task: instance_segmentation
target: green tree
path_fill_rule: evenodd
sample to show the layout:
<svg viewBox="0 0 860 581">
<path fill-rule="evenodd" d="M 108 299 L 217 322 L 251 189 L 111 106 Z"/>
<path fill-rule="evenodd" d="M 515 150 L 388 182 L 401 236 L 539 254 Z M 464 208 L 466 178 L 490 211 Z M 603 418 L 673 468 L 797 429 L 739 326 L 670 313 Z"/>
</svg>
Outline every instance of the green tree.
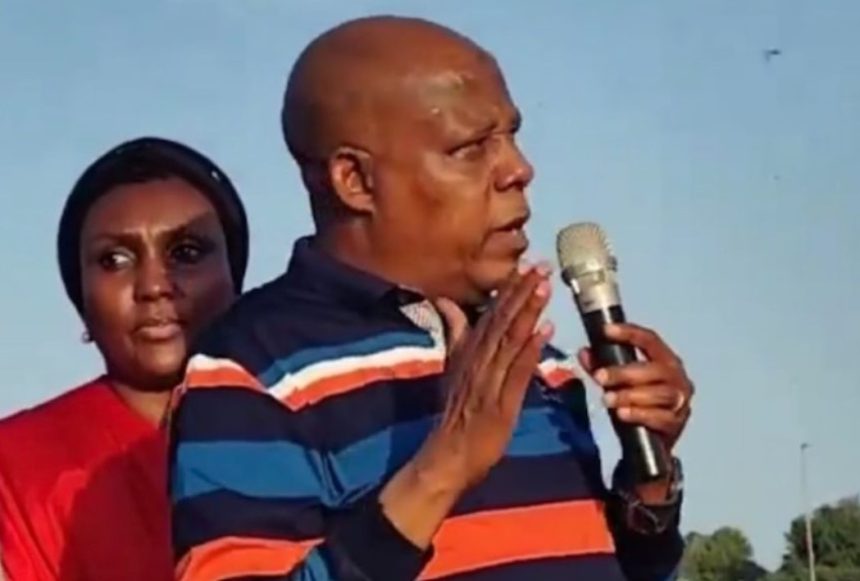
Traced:
<svg viewBox="0 0 860 581">
<path fill-rule="evenodd" d="M 766 572 L 752 560 L 752 547 L 743 532 L 738 529 L 730 527 L 723 527 L 709 535 L 690 533 L 686 538 L 687 546 L 681 568 L 681 579 L 692 581 L 755 581 L 764 577 Z"/>
<path fill-rule="evenodd" d="M 833 505 L 824 505 L 815 511 L 812 522 L 813 538 L 813 546 L 816 559 L 816 572 L 818 581 L 860 581 L 860 498 L 852 497 L 841 501 Z M 807 567 L 808 557 L 804 516 L 799 516 L 793 520 L 786 536 L 787 547 L 780 570 L 771 576 L 767 581 L 807 581 L 809 577 Z"/>
</svg>

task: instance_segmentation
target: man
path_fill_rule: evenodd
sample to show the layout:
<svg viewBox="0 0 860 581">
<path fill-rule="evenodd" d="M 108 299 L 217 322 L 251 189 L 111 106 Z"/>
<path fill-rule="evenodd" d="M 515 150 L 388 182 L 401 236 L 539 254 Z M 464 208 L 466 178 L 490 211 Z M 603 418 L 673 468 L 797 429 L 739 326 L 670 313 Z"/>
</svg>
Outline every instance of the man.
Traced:
<svg viewBox="0 0 860 581">
<path fill-rule="evenodd" d="M 522 229 L 530 213 L 524 192 L 534 172 L 514 142 L 520 120 L 494 59 L 471 41 L 441 26 L 413 19 L 376 17 L 348 22 L 318 37 L 302 53 L 289 78 L 283 109 L 284 134 L 310 194 L 317 235 L 297 242 L 287 274 L 248 295 L 205 341 L 191 364 L 173 424 L 172 479 L 174 537 L 179 579 L 399 580 L 420 579 L 665 579 L 671 576 L 682 552 L 678 524 L 680 474 L 677 469 L 664 481 L 637 486 L 620 466 L 612 493 L 603 488 L 598 452 L 590 431 L 583 390 L 559 352 L 547 345 L 553 325 L 539 321 L 550 295 L 548 266 L 518 263 L 528 243 Z M 595 371 L 620 419 L 654 428 L 673 447 L 688 417 L 691 386 L 678 359 L 655 333 L 629 324 L 612 330 L 613 338 L 633 344 L 646 354 L 648 362 Z M 591 370 L 588 351 L 580 359 Z"/>
</svg>

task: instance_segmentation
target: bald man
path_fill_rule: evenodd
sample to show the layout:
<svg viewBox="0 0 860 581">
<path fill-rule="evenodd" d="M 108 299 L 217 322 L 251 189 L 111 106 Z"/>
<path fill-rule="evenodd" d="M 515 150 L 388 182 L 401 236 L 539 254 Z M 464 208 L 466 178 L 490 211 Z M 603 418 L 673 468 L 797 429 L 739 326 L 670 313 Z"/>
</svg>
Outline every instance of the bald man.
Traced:
<svg viewBox="0 0 860 581">
<path fill-rule="evenodd" d="M 666 480 L 644 484 L 633 481 L 622 462 L 608 491 L 602 481 L 599 454 L 590 430 L 583 388 L 564 355 L 549 345 L 553 325 L 540 319 L 550 296 L 550 267 L 520 261 L 529 243 L 523 229 L 530 215 L 525 192 L 534 172 L 515 142 L 521 119 L 494 58 L 470 40 L 446 28 L 420 20 L 378 16 L 349 22 L 322 34 L 304 50 L 291 73 L 284 100 L 282 128 L 310 196 L 316 234 L 297 242 L 286 274 L 246 297 L 204 340 L 192 361 L 173 421 L 171 489 L 178 579 L 387 580 L 435 579 L 480 580 L 663 580 L 671 577 L 681 556 L 679 464 Z M 595 372 L 620 420 L 641 423 L 660 433 L 668 449 L 674 446 L 688 418 L 691 387 L 679 359 L 653 331 L 626 324 L 609 332 L 646 353 L 647 362 Z M 582 352 L 582 364 L 591 371 L 590 355 Z"/>
</svg>

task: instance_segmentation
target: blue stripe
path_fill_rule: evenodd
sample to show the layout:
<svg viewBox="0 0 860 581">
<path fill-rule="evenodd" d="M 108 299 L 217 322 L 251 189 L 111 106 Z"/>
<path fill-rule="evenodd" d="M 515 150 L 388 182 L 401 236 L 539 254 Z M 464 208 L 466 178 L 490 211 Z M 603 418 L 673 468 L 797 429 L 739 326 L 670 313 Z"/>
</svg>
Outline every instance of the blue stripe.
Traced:
<svg viewBox="0 0 860 581">
<path fill-rule="evenodd" d="M 171 493 L 174 503 L 196 496 L 221 490 L 228 490 L 248 497 L 278 499 L 318 497 L 325 506 L 338 507 L 352 502 L 385 480 L 413 456 L 426 438 L 437 418 L 431 417 L 390 427 L 334 453 L 322 454 L 288 441 L 249 442 L 245 441 L 179 442 L 171 483 Z M 596 445 L 590 433 L 579 429 L 563 409 L 547 407 L 523 410 L 506 454 L 511 457 L 534 457 L 571 451 L 577 456 L 593 456 L 596 452 Z"/>
<path fill-rule="evenodd" d="M 318 347 L 299 350 L 287 357 L 278 359 L 257 377 L 265 385 L 270 387 L 278 382 L 284 375 L 295 372 L 315 363 L 352 356 L 363 356 L 398 347 L 434 347 L 433 339 L 429 334 L 421 332 L 391 332 L 374 336 L 353 342 Z"/>
<path fill-rule="evenodd" d="M 332 577 L 329 568 L 324 559 L 317 548 L 309 552 L 300 570 L 299 577 L 294 581 L 332 581 Z"/>
</svg>

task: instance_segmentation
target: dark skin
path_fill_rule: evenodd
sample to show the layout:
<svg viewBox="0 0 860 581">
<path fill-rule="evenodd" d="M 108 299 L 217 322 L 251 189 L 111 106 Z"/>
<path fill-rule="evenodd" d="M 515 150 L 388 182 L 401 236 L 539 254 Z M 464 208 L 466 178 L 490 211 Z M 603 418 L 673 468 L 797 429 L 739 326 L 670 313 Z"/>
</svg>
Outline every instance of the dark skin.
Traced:
<svg viewBox="0 0 860 581">
<path fill-rule="evenodd" d="M 287 143 L 298 160 L 311 195 L 320 247 L 345 262 L 421 292 L 435 302 L 451 328 L 448 383 L 449 402 L 440 424 L 416 456 L 384 489 L 380 499 L 390 520 L 418 546 L 426 546 L 462 491 L 480 481 L 502 456 L 518 416 L 521 402 L 543 345 L 552 336 L 552 325 L 537 325 L 548 301 L 550 268 L 545 264 L 517 266 L 528 245 L 522 229 L 530 213 L 526 193 L 534 171 L 515 142 L 521 119 L 494 59 L 471 41 L 442 27 L 419 20 L 385 17 L 352 21 L 321 36 L 303 53 L 292 74 L 285 99 Z M 622 325 L 610 335 L 640 348 L 648 359 L 642 363 L 605 370 L 608 405 L 619 409 L 621 421 L 634 421 L 657 431 L 671 449 L 687 423 L 692 386 L 677 357 L 656 333 L 633 325 Z M 469 330 L 462 308 L 486 303 L 497 291 L 491 309 Z M 666 498 L 668 480 L 637 489 L 645 502 L 659 502 Z M 580 356 L 586 370 L 603 380 L 586 349 Z"/>
<path fill-rule="evenodd" d="M 229 307 L 235 296 L 226 250 L 225 236 L 215 209 L 204 195 L 182 179 L 168 178 L 142 183 L 117 186 L 97 200 L 90 209 L 83 224 L 80 254 L 84 303 L 83 316 L 88 332 L 102 354 L 110 382 L 131 408 L 154 424 L 162 419 L 172 390 L 182 379 L 191 343 L 205 326 Z"/>
<path fill-rule="evenodd" d="M 377 36 L 375 30 L 354 31 L 323 45 L 301 68 L 293 93 L 314 93 L 305 99 L 315 103 L 328 101 L 324 111 L 327 121 L 315 124 L 309 130 L 328 125 L 330 135 L 296 138 L 297 146 L 310 157 L 323 158 L 327 187 L 313 191 L 316 207 L 325 209 L 319 239 L 333 254 L 354 265 L 435 297 L 448 297 L 461 304 L 480 304 L 506 280 L 529 243 L 522 229 L 530 214 L 525 192 L 534 172 L 514 139 L 520 125 L 520 115 L 491 56 L 472 45 L 451 44 L 452 37 L 418 26 L 402 30 L 396 25 Z M 335 96 L 343 92 L 326 90 L 332 84 L 356 83 L 369 98 L 342 102 Z M 339 53 L 341 43 L 361 42 L 363 52 L 379 51 L 357 63 Z M 424 41 L 431 45 L 412 53 L 409 49 L 392 56 L 388 42 L 407 42 L 412 46 Z M 338 117 L 346 122 L 335 126 Z"/>
</svg>

